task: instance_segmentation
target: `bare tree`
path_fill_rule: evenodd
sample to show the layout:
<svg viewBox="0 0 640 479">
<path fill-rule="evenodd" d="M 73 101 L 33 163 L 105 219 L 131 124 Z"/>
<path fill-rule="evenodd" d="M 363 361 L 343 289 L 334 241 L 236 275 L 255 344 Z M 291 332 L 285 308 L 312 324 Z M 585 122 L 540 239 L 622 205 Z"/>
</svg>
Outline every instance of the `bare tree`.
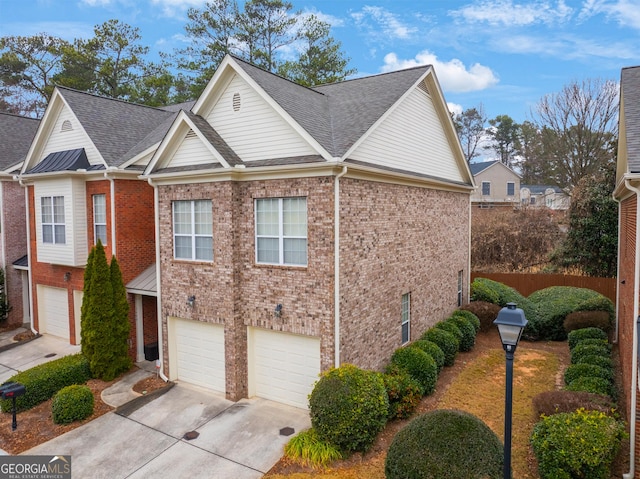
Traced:
<svg viewBox="0 0 640 479">
<path fill-rule="evenodd" d="M 612 146 L 617 136 L 617 121 L 618 87 L 613 80 L 587 79 L 580 82 L 574 81 L 564 87 L 560 92 L 546 95 L 537 103 L 533 115 L 539 129 L 547 131 L 543 138 L 547 159 L 550 163 L 555 176 L 555 182 L 560 186 L 571 190 L 583 177 L 594 174 L 614 158 L 614 150 Z"/>
</svg>

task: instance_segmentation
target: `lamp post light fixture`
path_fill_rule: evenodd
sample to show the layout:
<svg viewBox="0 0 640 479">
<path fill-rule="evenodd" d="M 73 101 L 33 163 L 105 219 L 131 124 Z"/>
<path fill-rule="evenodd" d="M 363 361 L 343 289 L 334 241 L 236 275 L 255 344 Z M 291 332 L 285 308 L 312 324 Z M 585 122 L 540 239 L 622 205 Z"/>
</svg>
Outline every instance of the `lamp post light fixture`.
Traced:
<svg viewBox="0 0 640 479">
<path fill-rule="evenodd" d="M 512 408 L 513 374 L 513 365 L 514 353 L 519 342 L 523 331 L 528 322 L 522 309 L 516 307 L 516 303 L 507 303 L 506 307 L 502 308 L 494 322 L 498 329 L 503 347 L 506 354 L 506 380 L 505 403 L 504 447 L 504 471 L 503 475 L 504 479 L 511 479 L 511 438 Z"/>
</svg>

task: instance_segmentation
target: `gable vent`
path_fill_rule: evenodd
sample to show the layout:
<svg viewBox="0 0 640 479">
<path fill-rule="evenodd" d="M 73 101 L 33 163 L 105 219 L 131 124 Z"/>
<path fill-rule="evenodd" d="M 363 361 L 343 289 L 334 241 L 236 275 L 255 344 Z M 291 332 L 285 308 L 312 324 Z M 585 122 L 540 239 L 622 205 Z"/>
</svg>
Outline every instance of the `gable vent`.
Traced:
<svg viewBox="0 0 640 479">
<path fill-rule="evenodd" d="M 185 135 L 185 139 L 192 139 L 197 137 L 196 133 L 192 130 L 190 129 L 186 136 Z"/>
<path fill-rule="evenodd" d="M 61 131 L 69 131 L 73 130 L 73 128 L 71 122 L 68 120 L 64 120 L 61 126 Z"/>
<path fill-rule="evenodd" d="M 419 83 L 418 88 L 423 91 L 429 95 L 429 91 L 426 85 L 426 83 L 427 82 L 423 81 Z"/>
<path fill-rule="evenodd" d="M 240 110 L 241 104 L 241 98 L 239 93 L 234 93 L 233 98 L 233 110 L 236 111 L 236 112 Z"/>
</svg>

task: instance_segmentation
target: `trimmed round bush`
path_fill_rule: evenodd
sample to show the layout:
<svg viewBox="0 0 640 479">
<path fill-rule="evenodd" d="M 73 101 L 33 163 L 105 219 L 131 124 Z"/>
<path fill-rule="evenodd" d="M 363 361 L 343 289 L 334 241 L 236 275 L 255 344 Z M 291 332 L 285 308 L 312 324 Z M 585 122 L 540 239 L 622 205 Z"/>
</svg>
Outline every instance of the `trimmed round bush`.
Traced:
<svg viewBox="0 0 640 479">
<path fill-rule="evenodd" d="M 455 363 L 455 359 L 458 352 L 458 342 L 453 334 L 443 329 L 435 328 L 431 328 L 425 332 L 421 338 L 435 343 L 443 352 L 445 356 L 444 366 L 451 366 Z"/>
<path fill-rule="evenodd" d="M 344 452 L 367 451 L 373 443 L 377 435 L 385 427 L 389 407 L 388 398 L 382 377 L 379 373 L 363 370 L 349 364 L 345 364 L 340 367 L 331 369 L 324 373 L 315 385 L 309 399 L 309 404 L 311 423 L 321 440 L 334 445 Z"/>
<path fill-rule="evenodd" d="M 606 341 L 608 340 L 608 336 L 606 332 L 601 329 L 593 327 L 586 328 L 578 329 L 572 331 L 568 333 L 568 344 L 570 349 L 572 349 L 580 342 L 587 339 L 598 339 Z"/>
<path fill-rule="evenodd" d="M 606 311 L 575 311 L 567 315 L 563 324 L 564 328 L 568 333 L 575 330 L 593 327 L 608 332 L 612 329 L 612 316 L 610 312 Z"/>
<path fill-rule="evenodd" d="M 388 419 L 408 418 L 415 410 L 422 398 L 422 386 L 404 370 L 398 367 L 394 367 L 391 372 L 382 375 L 389 402 L 389 410 Z"/>
<path fill-rule="evenodd" d="M 434 391 L 438 376 L 438 368 L 434 359 L 418 347 L 404 347 L 396 350 L 393 354 L 390 361 L 392 366 L 394 365 L 404 370 L 414 379 L 418 382 L 422 390 L 422 395 L 431 395 Z"/>
<path fill-rule="evenodd" d="M 388 451 L 385 464 L 385 475 L 387 479 L 460 479 L 501 479 L 503 475 L 503 445 L 496 434 L 478 418 L 466 412 L 454 410 L 435 410 L 419 416 L 397 433 Z"/>
<path fill-rule="evenodd" d="M 567 367 L 564 374 L 564 380 L 567 385 L 571 383 L 575 380 L 581 377 L 597 377 L 605 379 L 609 381 L 613 381 L 613 371 L 596 365 L 581 363 L 583 364 L 573 364 Z"/>
<path fill-rule="evenodd" d="M 422 339 L 414 342 L 409 347 L 416 347 L 422 350 L 434 359 L 438 368 L 438 374 L 444 366 L 445 362 L 445 357 L 444 353 L 440 347 L 435 343 L 431 341 Z"/>
<path fill-rule="evenodd" d="M 608 369 L 612 371 L 614 370 L 614 365 L 613 360 L 609 357 L 597 355 L 591 355 L 587 356 L 583 356 L 579 357 L 577 362 L 574 364 L 590 364 L 602 367 Z"/>
<path fill-rule="evenodd" d="M 588 410 L 595 410 L 609 415 L 613 415 L 615 411 L 615 406 L 610 396 L 601 394 L 590 393 L 585 391 L 554 390 L 540 393 L 533 398 L 532 402 L 536 420 L 538 420 L 542 415 L 549 416 L 553 414 L 574 412 L 581 408 Z"/>
<path fill-rule="evenodd" d="M 476 278 L 471 284 L 471 302 L 480 301 L 499 305 L 500 299 L 500 295 L 496 289 L 493 281 L 483 278 Z"/>
<path fill-rule="evenodd" d="M 601 412 L 581 409 L 573 413 L 562 413 L 542 418 L 535 426 L 531 438 L 531 442 L 537 461 L 541 479 L 575 478 L 606 479 L 611 477 L 610 468 L 625 436 L 625 427 L 623 423 Z"/>
<path fill-rule="evenodd" d="M 453 312 L 451 316 L 454 317 L 462 317 L 468 320 L 468 321 L 474 328 L 477 334 L 481 327 L 481 323 L 479 317 L 471 311 L 463 309 L 458 309 Z"/>
<path fill-rule="evenodd" d="M 476 289 L 480 286 L 483 290 L 488 289 L 495 292 L 498 296 L 498 300 L 494 303 L 504 308 L 508 303 L 516 303 L 517 307 L 522 309 L 529 322 L 528 328 L 530 329 L 530 325 L 536 322 L 537 314 L 537 305 L 532 301 L 521 294 L 517 290 L 502 283 L 484 278 L 475 278 L 471 285 L 471 296 L 473 301 L 484 301 L 495 302 L 488 299 L 480 297 L 476 297 Z"/>
<path fill-rule="evenodd" d="M 480 331 L 489 331 L 495 329 L 493 322 L 496 319 L 501 307 L 494 303 L 483 301 L 474 301 L 462 307 L 461 311 L 468 311 L 475 315 L 480 320 Z"/>
<path fill-rule="evenodd" d="M 571 364 L 575 364 L 579 362 L 583 357 L 587 356 L 596 355 L 611 358 L 611 352 L 608 345 L 602 344 L 577 344 L 570 352 Z"/>
<path fill-rule="evenodd" d="M 607 341 L 609 340 L 605 340 L 594 338 L 588 338 L 580 341 L 573 347 L 583 346 L 583 347 L 592 345 L 599 346 L 604 346 L 610 352 L 612 349 L 612 344 Z"/>
<path fill-rule="evenodd" d="M 581 376 L 573 381 L 566 386 L 566 390 L 573 391 L 583 391 L 598 394 L 607 395 L 614 399 L 617 397 L 614 387 L 609 380 L 598 377 Z"/>
<path fill-rule="evenodd" d="M 52 416 L 55 424 L 67 424 L 76 421 L 85 419 L 93 414 L 94 406 L 94 397 L 90 388 L 84 385 L 72 385 L 63 388 L 57 392 L 52 401 Z"/>
<path fill-rule="evenodd" d="M 441 321 L 435 324 L 434 328 L 439 328 L 452 333 L 456 340 L 457 344 L 458 350 L 460 350 L 460 342 L 463 338 L 463 334 L 459 327 L 454 323 L 450 322 L 446 321 Z"/>
<path fill-rule="evenodd" d="M 445 322 L 451 322 L 455 324 L 459 329 L 462 333 L 462 337 L 459 344 L 459 350 L 462 352 L 467 352 L 472 350 L 475 345 L 476 331 L 473 325 L 469 321 L 469 320 L 461 316 L 452 316 Z"/>
</svg>

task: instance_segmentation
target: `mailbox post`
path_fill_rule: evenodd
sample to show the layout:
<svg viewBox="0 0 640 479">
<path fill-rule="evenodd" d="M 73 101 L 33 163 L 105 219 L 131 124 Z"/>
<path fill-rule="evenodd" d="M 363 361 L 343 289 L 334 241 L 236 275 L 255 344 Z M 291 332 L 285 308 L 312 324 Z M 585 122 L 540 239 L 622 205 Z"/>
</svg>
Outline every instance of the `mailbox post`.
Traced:
<svg viewBox="0 0 640 479">
<path fill-rule="evenodd" d="M 12 430 L 17 430 L 17 417 L 16 398 L 25 394 L 26 390 L 25 386 L 19 383 L 13 382 L 9 382 L 0 386 L 0 397 L 3 399 L 12 399 L 12 412 L 13 416 L 12 421 Z"/>
</svg>

